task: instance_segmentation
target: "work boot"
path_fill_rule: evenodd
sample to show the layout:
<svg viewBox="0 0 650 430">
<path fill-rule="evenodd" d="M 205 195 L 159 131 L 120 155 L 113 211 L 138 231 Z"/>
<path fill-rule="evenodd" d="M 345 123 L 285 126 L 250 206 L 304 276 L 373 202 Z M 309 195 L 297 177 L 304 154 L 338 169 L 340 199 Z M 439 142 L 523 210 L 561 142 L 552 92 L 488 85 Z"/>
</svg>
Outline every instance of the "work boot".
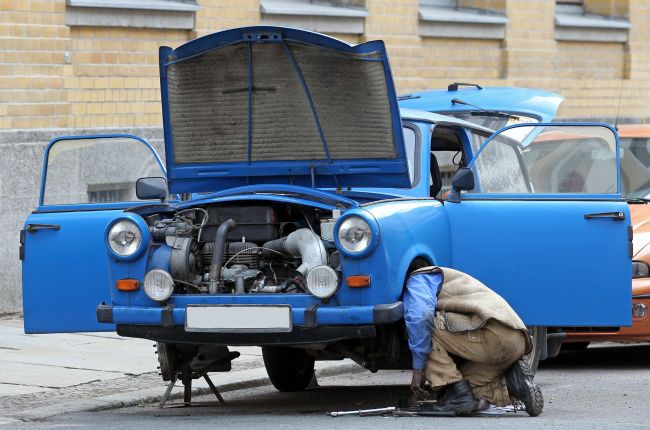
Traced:
<svg viewBox="0 0 650 430">
<path fill-rule="evenodd" d="M 433 412 L 452 412 L 458 415 L 469 414 L 478 410 L 478 399 L 475 397 L 468 380 L 462 380 L 455 383 L 447 385 L 445 388 L 445 393 L 443 398 L 439 400 L 437 405 L 433 406 Z"/>
<path fill-rule="evenodd" d="M 540 388 L 533 380 L 533 373 L 524 361 L 520 360 L 512 365 L 511 369 L 507 372 L 505 376 L 508 392 L 512 398 L 523 403 L 526 411 L 531 416 L 537 416 L 541 414 L 544 404 L 542 393 Z"/>
</svg>

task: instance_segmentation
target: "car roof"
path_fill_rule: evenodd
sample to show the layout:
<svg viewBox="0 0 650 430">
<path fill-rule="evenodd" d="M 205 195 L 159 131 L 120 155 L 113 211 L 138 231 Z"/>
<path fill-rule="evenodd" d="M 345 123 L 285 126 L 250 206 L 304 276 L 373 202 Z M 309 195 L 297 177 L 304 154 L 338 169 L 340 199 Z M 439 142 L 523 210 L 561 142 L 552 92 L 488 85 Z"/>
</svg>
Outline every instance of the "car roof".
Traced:
<svg viewBox="0 0 650 430">
<path fill-rule="evenodd" d="M 429 90 L 407 94 L 400 97 L 400 107 L 444 113 L 451 112 L 465 112 L 481 110 L 491 110 L 535 117 L 542 122 L 549 122 L 554 118 L 558 108 L 564 98 L 558 94 L 548 91 L 531 88 L 509 87 L 485 87 L 454 89 L 453 85 L 446 89 Z"/>
</svg>

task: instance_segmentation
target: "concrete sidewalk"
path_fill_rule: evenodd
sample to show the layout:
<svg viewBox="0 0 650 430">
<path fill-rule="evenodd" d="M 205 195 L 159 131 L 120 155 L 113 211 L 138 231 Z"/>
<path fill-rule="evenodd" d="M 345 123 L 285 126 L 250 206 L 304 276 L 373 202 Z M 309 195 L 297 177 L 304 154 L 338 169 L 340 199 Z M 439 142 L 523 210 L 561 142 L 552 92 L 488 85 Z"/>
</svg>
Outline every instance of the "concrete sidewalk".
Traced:
<svg viewBox="0 0 650 430">
<path fill-rule="evenodd" d="M 159 400 L 166 386 L 157 372 L 157 360 L 152 341 L 119 337 L 114 333 L 92 333 L 24 335 L 22 319 L 0 319 L 0 424 L 18 420 L 25 421 L 42 418 L 68 412 L 111 408 Z M 232 347 L 242 355 L 233 362 L 233 371 L 226 373 L 216 373 L 211 375 L 213 381 L 222 392 L 269 384 L 259 347 Z M 348 360 L 336 362 L 317 362 L 317 375 L 332 375 L 362 369 Z M 202 380 L 195 380 L 193 386 L 196 392 L 203 393 L 208 392 L 208 385 Z M 178 383 L 174 390 L 173 399 L 182 395 L 182 384 Z"/>
</svg>

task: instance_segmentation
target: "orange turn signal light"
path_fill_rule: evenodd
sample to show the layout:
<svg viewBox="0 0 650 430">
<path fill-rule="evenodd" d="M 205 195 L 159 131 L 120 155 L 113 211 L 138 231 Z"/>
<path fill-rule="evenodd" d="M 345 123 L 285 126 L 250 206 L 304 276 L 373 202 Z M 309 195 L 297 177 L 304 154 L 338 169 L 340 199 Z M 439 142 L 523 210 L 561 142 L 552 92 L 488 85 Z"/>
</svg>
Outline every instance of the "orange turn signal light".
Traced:
<svg viewBox="0 0 650 430">
<path fill-rule="evenodd" d="M 140 282 L 136 279 L 120 279 L 116 281 L 116 289 L 122 291 L 135 291 L 139 289 Z"/>
<path fill-rule="evenodd" d="M 353 275 L 355 276 L 351 276 L 347 277 L 347 283 L 348 287 L 355 288 L 367 287 L 370 286 L 371 282 L 370 276 L 366 275 Z"/>
</svg>

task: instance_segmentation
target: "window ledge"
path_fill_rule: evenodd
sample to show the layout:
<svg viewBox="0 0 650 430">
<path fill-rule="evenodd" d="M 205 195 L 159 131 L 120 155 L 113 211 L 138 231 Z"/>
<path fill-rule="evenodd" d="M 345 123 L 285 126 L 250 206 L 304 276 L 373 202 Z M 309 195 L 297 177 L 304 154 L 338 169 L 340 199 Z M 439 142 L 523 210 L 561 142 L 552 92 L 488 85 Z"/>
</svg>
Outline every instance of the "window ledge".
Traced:
<svg viewBox="0 0 650 430">
<path fill-rule="evenodd" d="M 298 27 L 312 31 L 348 34 L 364 34 L 365 18 L 369 15 L 365 8 L 336 6 L 326 4 L 310 3 L 299 0 L 295 1 L 287 0 L 282 1 L 270 0 L 261 0 L 260 9 L 262 17 L 261 24 L 294 27 Z"/>
<path fill-rule="evenodd" d="M 198 9 L 198 5 L 192 2 L 182 2 L 157 0 L 67 0 L 66 15 L 66 25 L 73 26 L 127 27 L 146 28 L 180 29 L 189 30 L 194 29 L 195 13 Z"/>
<path fill-rule="evenodd" d="M 555 20 L 555 40 L 574 41 L 605 42 L 625 43 L 628 41 L 629 31 L 631 25 L 628 20 L 618 19 L 612 19 L 596 15 L 561 14 L 557 14 Z"/>
<path fill-rule="evenodd" d="M 502 15 L 493 15 L 467 9 L 455 9 L 421 6 L 419 13 L 419 30 L 420 36 L 429 37 L 459 38 L 484 39 L 504 39 L 506 26 L 508 19 Z"/>
</svg>

